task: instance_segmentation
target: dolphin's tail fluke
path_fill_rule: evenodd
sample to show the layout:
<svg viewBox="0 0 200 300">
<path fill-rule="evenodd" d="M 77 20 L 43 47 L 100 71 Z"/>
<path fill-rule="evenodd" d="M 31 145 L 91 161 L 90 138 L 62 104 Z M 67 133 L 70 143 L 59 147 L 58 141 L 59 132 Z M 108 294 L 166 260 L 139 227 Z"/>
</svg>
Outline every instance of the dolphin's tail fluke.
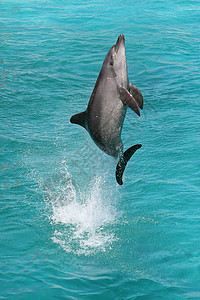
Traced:
<svg viewBox="0 0 200 300">
<path fill-rule="evenodd" d="M 140 144 L 136 144 L 129 148 L 124 152 L 122 157 L 120 158 L 116 168 L 116 178 L 117 182 L 119 185 L 123 185 L 122 177 L 126 166 L 128 162 L 132 156 L 136 151 L 137 150 L 143 146 Z"/>
</svg>

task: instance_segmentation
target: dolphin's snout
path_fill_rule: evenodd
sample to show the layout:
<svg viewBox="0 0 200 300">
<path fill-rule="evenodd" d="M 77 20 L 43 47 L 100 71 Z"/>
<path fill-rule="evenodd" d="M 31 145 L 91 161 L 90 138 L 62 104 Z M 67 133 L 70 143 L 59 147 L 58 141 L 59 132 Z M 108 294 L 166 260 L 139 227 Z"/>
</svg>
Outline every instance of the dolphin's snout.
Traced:
<svg viewBox="0 0 200 300">
<path fill-rule="evenodd" d="M 125 43 L 125 39 L 123 34 L 120 34 L 117 41 L 116 46 L 116 51 L 117 53 L 122 42 L 124 44 Z"/>
<path fill-rule="evenodd" d="M 118 38 L 119 39 L 124 39 L 124 35 L 122 34 L 120 34 Z"/>
</svg>

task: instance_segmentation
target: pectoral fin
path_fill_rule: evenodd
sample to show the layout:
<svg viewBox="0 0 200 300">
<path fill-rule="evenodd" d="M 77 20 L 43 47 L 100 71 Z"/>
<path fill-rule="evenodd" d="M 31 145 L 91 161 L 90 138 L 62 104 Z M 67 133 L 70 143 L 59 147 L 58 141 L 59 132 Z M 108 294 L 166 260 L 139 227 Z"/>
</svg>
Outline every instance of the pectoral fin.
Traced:
<svg viewBox="0 0 200 300">
<path fill-rule="evenodd" d="M 70 120 L 71 123 L 74 123 L 79 125 L 85 128 L 86 128 L 86 111 L 79 113 L 72 116 Z"/>
<path fill-rule="evenodd" d="M 138 114 L 139 117 L 140 115 L 140 113 L 138 105 L 136 101 L 132 95 L 130 94 L 128 90 L 123 87 L 119 87 L 119 90 L 120 98 L 124 105 L 125 105 L 129 107 L 133 110 Z"/>
<path fill-rule="evenodd" d="M 129 83 L 130 94 L 132 95 L 138 104 L 138 105 L 142 110 L 143 106 L 143 98 L 142 94 L 138 88 L 131 83 Z"/>
</svg>

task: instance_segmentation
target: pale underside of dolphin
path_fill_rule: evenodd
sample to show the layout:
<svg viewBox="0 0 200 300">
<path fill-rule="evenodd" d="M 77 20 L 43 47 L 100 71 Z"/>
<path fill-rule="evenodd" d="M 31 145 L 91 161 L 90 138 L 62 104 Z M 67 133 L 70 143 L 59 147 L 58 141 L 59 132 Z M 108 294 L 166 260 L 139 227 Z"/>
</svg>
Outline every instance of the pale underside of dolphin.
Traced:
<svg viewBox="0 0 200 300">
<path fill-rule="evenodd" d="M 116 169 L 116 179 L 119 185 L 123 185 L 122 176 L 127 163 L 135 151 L 141 147 L 141 144 L 134 145 L 128 149 L 123 154 L 123 144 L 121 140 L 121 133 L 124 120 L 126 113 L 127 107 L 129 107 L 136 112 L 137 115 L 140 116 L 139 108 L 143 109 L 143 97 L 140 91 L 128 80 L 126 56 L 125 53 L 125 40 L 122 33 L 118 38 L 117 42 L 108 52 L 105 58 L 100 72 L 86 110 L 83 112 L 73 115 L 70 120 L 71 123 L 79 124 L 87 130 L 98 147 L 107 154 L 119 159 Z"/>
</svg>

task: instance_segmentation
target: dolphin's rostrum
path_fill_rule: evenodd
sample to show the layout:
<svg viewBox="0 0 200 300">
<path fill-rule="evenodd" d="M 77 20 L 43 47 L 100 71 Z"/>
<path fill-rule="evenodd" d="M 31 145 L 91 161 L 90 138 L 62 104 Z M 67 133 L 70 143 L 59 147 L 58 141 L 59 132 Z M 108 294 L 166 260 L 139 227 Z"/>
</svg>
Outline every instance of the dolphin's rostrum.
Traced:
<svg viewBox="0 0 200 300">
<path fill-rule="evenodd" d="M 138 116 L 140 116 L 139 108 L 143 109 L 143 97 L 140 91 L 133 84 L 129 83 L 127 71 L 127 67 L 125 51 L 125 42 L 124 35 L 120 34 L 116 43 L 108 52 L 103 63 L 103 65 L 98 77 L 87 108 L 84 112 L 72 116 L 69 122 L 78 124 L 82 126 L 87 130 L 98 147 L 109 155 L 119 159 L 116 169 L 116 179 L 119 185 L 123 185 L 122 176 L 127 163 L 135 151 L 143 145 L 138 144 L 131 147 L 123 153 L 123 144 L 121 140 L 121 132 L 127 108 L 128 107 L 135 111 Z"/>
</svg>

